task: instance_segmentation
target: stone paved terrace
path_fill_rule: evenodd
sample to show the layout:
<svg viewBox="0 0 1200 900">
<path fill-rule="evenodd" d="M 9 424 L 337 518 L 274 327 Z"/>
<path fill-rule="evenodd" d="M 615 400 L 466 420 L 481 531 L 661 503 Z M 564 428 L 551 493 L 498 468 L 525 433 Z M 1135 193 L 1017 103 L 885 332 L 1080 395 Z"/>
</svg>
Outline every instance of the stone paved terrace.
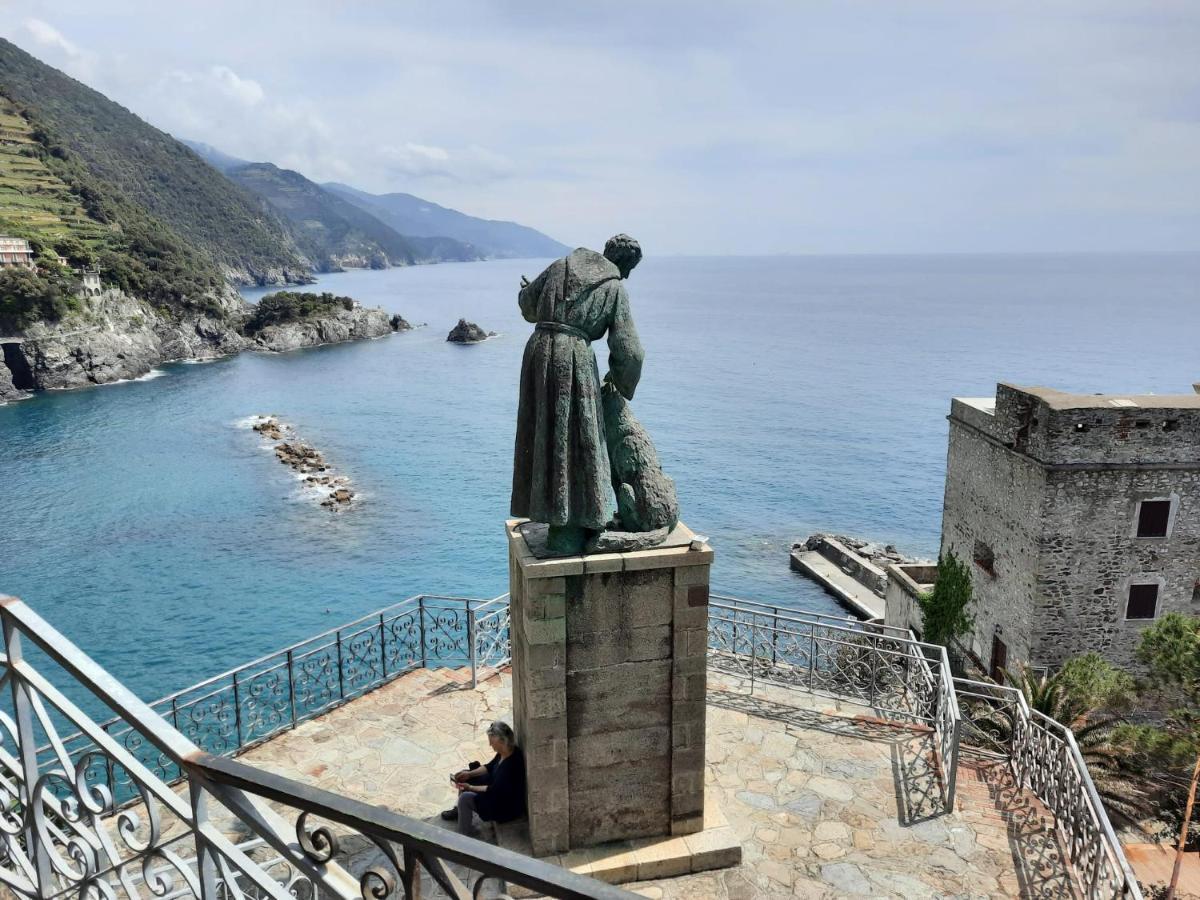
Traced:
<svg viewBox="0 0 1200 900">
<path fill-rule="evenodd" d="M 657 898 L 898 897 L 1077 897 L 1045 810 L 1028 794 L 1014 790 L 1003 769 L 984 764 L 960 766 L 958 807 L 952 815 L 938 815 L 941 799 L 930 755 L 932 736 L 879 723 L 865 707 L 758 684 L 752 697 L 746 686 L 727 676 L 710 674 L 707 730 L 708 802 L 715 800 L 743 843 L 743 863 L 735 868 L 626 885 L 644 896 Z M 463 670 L 419 670 L 244 754 L 249 763 L 418 818 L 443 824 L 436 814 L 453 800 L 446 773 L 466 761 L 488 755 L 483 733 L 488 721 L 511 716 L 511 677 L 505 671 L 472 689 Z M 361 859 L 350 865 L 356 872 L 367 863 Z"/>
</svg>

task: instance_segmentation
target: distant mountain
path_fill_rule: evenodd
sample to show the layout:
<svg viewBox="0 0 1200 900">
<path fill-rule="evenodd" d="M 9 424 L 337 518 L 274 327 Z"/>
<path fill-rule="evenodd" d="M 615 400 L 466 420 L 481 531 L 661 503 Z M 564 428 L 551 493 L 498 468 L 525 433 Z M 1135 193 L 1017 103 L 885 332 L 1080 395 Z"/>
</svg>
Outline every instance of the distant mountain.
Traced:
<svg viewBox="0 0 1200 900">
<path fill-rule="evenodd" d="M 426 237 L 443 236 L 470 243 L 490 258 L 559 257 L 570 250 L 567 246 L 531 228 L 511 222 L 476 218 L 405 193 L 374 195 L 340 183 L 326 183 L 325 187 L 385 222 L 401 234 Z"/>
<path fill-rule="evenodd" d="M 294 171 L 281 169 L 270 163 L 237 163 L 234 158 L 221 154 L 220 158 L 228 161 L 225 176 L 259 197 L 284 220 L 295 243 L 320 271 L 334 271 L 344 267 L 382 268 L 428 262 L 479 260 L 485 255 L 469 244 L 440 236 L 435 239 L 405 237 L 372 214 Z"/>
<path fill-rule="evenodd" d="M 274 284 L 305 275 L 308 267 L 280 222 L 255 199 L 203 161 L 192 150 L 99 93 L 34 58 L 10 42 L 0 38 L 0 93 L 12 103 L 12 115 L 28 123 L 36 148 L 31 147 L 70 189 L 90 218 L 109 227 L 117 225 L 124 234 L 124 251 L 145 261 L 147 278 L 173 279 L 172 270 L 188 275 L 186 282 L 194 286 L 209 280 L 202 270 L 218 270 L 231 280 Z M 123 244 L 115 237 L 108 244 Z M 175 279 L 181 288 L 186 279 Z"/>
<path fill-rule="evenodd" d="M 251 161 L 229 155 L 207 143 L 185 139 L 180 140 L 208 163 L 222 172 L 226 172 L 231 169 L 250 164 Z"/>
</svg>

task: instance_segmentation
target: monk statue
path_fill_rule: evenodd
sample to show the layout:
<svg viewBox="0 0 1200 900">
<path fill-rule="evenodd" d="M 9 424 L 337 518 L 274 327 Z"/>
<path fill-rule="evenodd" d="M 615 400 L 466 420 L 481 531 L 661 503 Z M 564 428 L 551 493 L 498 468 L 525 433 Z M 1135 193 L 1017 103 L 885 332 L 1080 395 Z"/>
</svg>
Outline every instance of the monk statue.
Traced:
<svg viewBox="0 0 1200 900">
<path fill-rule="evenodd" d="M 624 282 L 642 257 L 637 241 L 623 233 L 608 240 L 603 254 L 582 247 L 553 263 L 531 283 L 523 278 L 518 301 L 525 320 L 536 324 L 523 356 L 515 448 L 511 513 L 548 526 L 544 544 L 547 555 L 572 555 L 587 551 L 625 549 L 661 542 L 677 522 L 678 513 L 673 482 L 662 473 L 652 444 L 629 408 L 640 378 L 644 354 L 631 314 Z M 608 334 L 608 372 L 602 383 L 591 343 Z"/>
</svg>

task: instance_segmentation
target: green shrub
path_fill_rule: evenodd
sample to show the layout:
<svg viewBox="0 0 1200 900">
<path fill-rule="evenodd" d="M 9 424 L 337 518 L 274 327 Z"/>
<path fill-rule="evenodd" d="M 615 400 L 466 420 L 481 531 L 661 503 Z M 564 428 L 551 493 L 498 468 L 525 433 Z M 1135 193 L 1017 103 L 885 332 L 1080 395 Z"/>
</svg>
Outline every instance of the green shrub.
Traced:
<svg viewBox="0 0 1200 900">
<path fill-rule="evenodd" d="M 933 590 L 918 597 L 918 602 L 922 616 L 923 639 L 930 643 L 947 645 L 955 638 L 966 635 L 973 625 L 974 619 L 967 611 L 972 598 L 972 588 L 969 569 L 951 552 L 939 558 L 937 575 Z"/>
<path fill-rule="evenodd" d="M 249 334 L 258 333 L 268 326 L 309 319 L 330 314 L 340 309 L 349 310 L 354 308 L 355 302 L 352 298 L 334 295 L 328 292 L 321 293 L 280 291 L 264 296 L 257 304 L 254 312 L 243 328 Z"/>
<path fill-rule="evenodd" d="M 38 321 L 58 321 L 75 307 L 70 291 L 71 287 L 69 280 L 55 275 L 45 275 L 23 268 L 8 268 L 0 270 L 0 333 L 20 330 Z"/>
</svg>

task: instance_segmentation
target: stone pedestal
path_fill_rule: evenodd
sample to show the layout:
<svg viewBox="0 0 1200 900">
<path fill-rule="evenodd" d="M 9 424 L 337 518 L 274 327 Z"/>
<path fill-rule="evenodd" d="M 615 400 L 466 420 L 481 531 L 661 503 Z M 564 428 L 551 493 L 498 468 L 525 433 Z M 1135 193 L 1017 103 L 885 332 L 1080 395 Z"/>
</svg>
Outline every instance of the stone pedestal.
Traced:
<svg viewBox="0 0 1200 900">
<path fill-rule="evenodd" d="M 693 534 L 681 524 L 664 545 L 648 550 L 555 559 L 536 559 L 515 520 L 507 523 L 510 570 L 514 727 L 526 757 L 529 791 L 529 835 L 534 855 L 541 856 L 617 840 L 698 833 L 703 827 L 704 798 L 706 655 L 709 572 L 714 552 L 703 544 L 692 550 Z"/>
</svg>

